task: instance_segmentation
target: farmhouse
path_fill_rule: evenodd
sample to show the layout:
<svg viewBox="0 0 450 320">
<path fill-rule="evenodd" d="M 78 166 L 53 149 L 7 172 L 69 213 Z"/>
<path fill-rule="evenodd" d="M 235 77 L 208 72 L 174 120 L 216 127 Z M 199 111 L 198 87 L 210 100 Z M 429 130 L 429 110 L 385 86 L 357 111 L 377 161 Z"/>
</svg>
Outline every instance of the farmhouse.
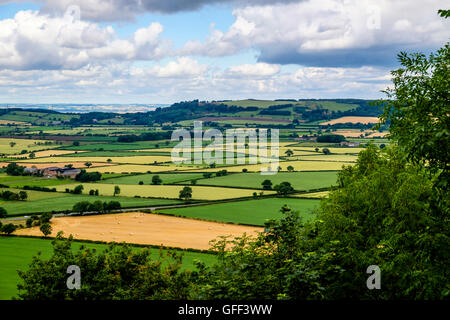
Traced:
<svg viewBox="0 0 450 320">
<path fill-rule="evenodd" d="M 361 142 L 356 142 L 342 141 L 344 142 L 340 142 L 341 147 L 342 146 L 355 147 L 359 147 L 360 143 Z"/>
<path fill-rule="evenodd" d="M 58 167 L 51 167 L 43 169 L 43 172 L 44 176 L 49 177 L 53 177 L 60 176 L 65 177 L 74 178 L 82 171 L 79 169 L 77 169 L 65 167 L 62 168 Z"/>
</svg>

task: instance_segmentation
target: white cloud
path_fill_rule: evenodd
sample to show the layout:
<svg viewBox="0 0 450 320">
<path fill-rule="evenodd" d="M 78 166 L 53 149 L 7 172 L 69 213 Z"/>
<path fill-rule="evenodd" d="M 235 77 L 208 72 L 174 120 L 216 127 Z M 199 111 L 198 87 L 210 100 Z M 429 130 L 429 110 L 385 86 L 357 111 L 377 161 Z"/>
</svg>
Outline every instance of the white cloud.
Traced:
<svg viewBox="0 0 450 320">
<path fill-rule="evenodd" d="M 436 11 L 442 7 L 441 0 L 410 1 L 365 0 L 310 0 L 295 3 L 241 7 L 234 10 L 235 22 L 226 33 L 213 29 L 205 42 L 193 41 L 187 42 L 180 52 L 184 54 L 201 55 L 214 57 L 234 54 L 250 48 L 261 51 L 260 61 L 283 64 L 291 63 L 320 66 L 334 66 L 345 65 L 355 67 L 365 65 L 391 65 L 399 51 L 409 49 L 435 48 L 447 41 L 450 35 L 449 22 L 439 17 Z"/>
<path fill-rule="evenodd" d="M 280 71 L 280 66 L 271 64 L 261 63 L 257 63 L 255 64 L 247 64 L 236 66 L 229 67 L 226 71 L 230 76 L 236 76 L 265 77 L 272 76 Z"/>
<path fill-rule="evenodd" d="M 96 24 L 80 20 L 72 20 L 62 17 L 42 15 L 35 11 L 20 11 L 11 19 L 0 20 L 0 68 L 9 69 L 78 69 L 90 63 L 100 62 L 104 63 L 109 60 L 157 60 L 169 55 L 172 49 L 171 42 L 160 38 L 163 27 L 158 23 L 152 23 L 146 28 L 138 29 L 130 39 L 120 39 L 111 26 L 101 27 Z"/>
</svg>

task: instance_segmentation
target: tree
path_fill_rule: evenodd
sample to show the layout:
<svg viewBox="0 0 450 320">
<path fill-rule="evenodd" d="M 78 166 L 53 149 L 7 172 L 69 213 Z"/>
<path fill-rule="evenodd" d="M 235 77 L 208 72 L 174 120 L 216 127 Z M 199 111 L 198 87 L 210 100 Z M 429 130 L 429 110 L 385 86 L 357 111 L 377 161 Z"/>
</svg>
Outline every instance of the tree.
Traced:
<svg viewBox="0 0 450 320">
<path fill-rule="evenodd" d="M 11 223 L 7 223 L 9 224 L 2 225 L 1 230 L 1 232 L 7 234 L 5 235 L 9 235 L 13 233 L 17 228 L 18 227 Z"/>
<path fill-rule="evenodd" d="M 28 195 L 26 191 L 20 191 L 19 194 L 19 198 L 21 201 L 25 201 L 28 197 Z"/>
<path fill-rule="evenodd" d="M 192 188 L 185 186 L 180 192 L 179 194 L 179 198 L 184 200 L 185 201 L 189 201 L 192 197 Z"/>
<path fill-rule="evenodd" d="M 113 196 L 119 195 L 121 192 L 121 190 L 119 186 L 116 186 L 115 185 L 114 190 Z"/>
<path fill-rule="evenodd" d="M 293 155 L 294 153 L 291 149 L 287 149 L 289 150 L 285 151 L 286 156 L 289 157 Z"/>
<path fill-rule="evenodd" d="M 316 152 L 319 152 L 319 148 L 317 146 L 315 149 Z"/>
<path fill-rule="evenodd" d="M 71 144 L 74 146 L 79 146 L 80 144 L 80 142 L 79 141 L 75 141 Z"/>
<path fill-rule="evenodd" d="M 35 152 L 31 152 L 29 155 L 30 160 L 31 159 L 34 159 L 36 157 Z"/>
<path fill-rule="evenodd" d="M 92 162 L 88 162 L 90 161 L 86 162 L 85 161 L 84 165 L 89 168 L 92 166 Z"/>
<path fill-rule="evenodd" d="M 16 142 L 11 142 L 9 143 L 11 148 L 13 148 L 16 144 Z"/>
<path fill-rule="evenodd" d="M 272 182 L 268 179 L 265 180 L 261 183 L 264 190 L 268 190 L 272 189 Z"/>
<path fill-rule="evenodd" d="M 0 218 L 6 218 L 7 216 L 7 210 L 2 207 L 0 207 Z"/>
<path fill-rule="evenodd" d="M 85 212 L 89 212 L 88 211 L 90 207 L 90 202 L 86 201 L 81 201 L 74 204 L 72 210 L 74 212 L 78 212 L 82 214 Z"/>
<path fill-rule="evenodd" d="M 160 185 L 162 184 L 162 180 L 159 175 L 154 175 L 152 178 L 152 185 Z"/>
<path fill-rule="evenodd" d="M 52 213 L 46 212 L 48 213 L 43 213 L 39 218 L 40 224 L 42 224 L 49 223 L 52 217 L 53 217 Z"/>
<path fill-rule="evenodd" d="M 191 297 L 195 285 L 193 273 L 181 269 L 182 257 L 174 251 L 165 252 L 161 251 L 156 258 L 152 249 L 145 248 L 136 251 L 132 246 L 121 244 L 112 244 L 101 250 L 94 250 L 83 247 L 76 249 L 72 248 L 73 238 L 64 239 L 60 232 L 56 237 L 52 242 L 53 252 L 49 259 L 39 255 L 34 257 L 30 265 L 24 270 L 18 272 L 20 278 L 18 298 L 25 300 L 85 300 L 142 300 L 146 299 L 155 300 L 185 300 Z M 67 269 L 68 265 L 77 265 L 82 271 L 81 289 L 76 290 L 68 290 L 66 285 L 67 279 Z"/>
<path fill-rule="evenodd" d="M 7 165 L 6 170 L 7 175 L 16 176 L 18 176 L 23 175 L 25 167 L 17 165 L 17 163 L 13 162 L 12 162 Z"/>
<path fill-rule="evenodd" d="M 83 189 L 84 191 L 84 187 L 83 185 L 79 185 L 75 187 L 73 191 L 73 194 L 82 194 Z"/>
<path fill-rule="evenodd" d="M 329 155 L 331 153 L 329 149 L 327 148 L 323 148 L 322 151 L 325 155 Z"/>
<path fill-rule="evenodd" d="M 44 235 L 46 237 L 51 234 L 52 230 L 52 228 L 50 224 L 48 223 L 43 223 L 45 224 L 41 224 L 40 229 L 39 227 L 40 230 Z"/>
<path fill-rule="evenodd" d="M 102 213 L 104 210 L 104 204 L 101 200 L 97 200 L 93 202 L 93 203 L 90 207 L 90 211 L 95 211 L 99 213 Z"/>
<path fill-rule="evenodd" d="M 109 163 L 113 162 L 112 161 L 112 159 L 108 158 L 107 161 Z"/>
<path fill-rule="evenodd" d="M 278 194 L 286 196 L 285 195 L 294 191 L 294 189 L 289 182 L 283 182 L 279 184 L 274 186 L 274 190 L 276 190 Z"/>
<path fill-rule="evenodd" d="M 449 95 L 450 85 L 449 76 L 450 54 L 450 44 L 448 43 L 434 54 L 427 55 L 420 53 L 409 54 L 403 51 L 397 56 L 402 67 L 391 72 L 393 79 L 393 87 L 384 91 L 389 99 L 379 102 L 385 105 L 384 112 L 381 116 L 381 123 L 385 124 L 390 122 L 390 135 L 398 144 L 401 150 L 413 163 L 425 165 L 433 173 L 439 173 L 439 183 L 447 189 L 449 184 L 450 176 L 450 127 L 449 116 L 450 110 Z M 440 15 L 446 16 L 443 10 Z"/>
<path fill-rule="evenodd" d="M 289 171 L 290 172 L 294 171 L 294 167 L 290 165 L 287 167 L 288 172 Z"/>
<path fill-rule="evenodd" d="M 67 164 L 63 167 L 70 168 L 70 169 L 73 168 L 73 164 Z"/>
<path fill-rule="evenodd" d="M 108 202 L 105 202 L 104 205 L 104 210 L 107 211 L 116 210 L 120 210 L 121 208 L 121 203 L 117 201 L 112 201 Z"/>
</svg>

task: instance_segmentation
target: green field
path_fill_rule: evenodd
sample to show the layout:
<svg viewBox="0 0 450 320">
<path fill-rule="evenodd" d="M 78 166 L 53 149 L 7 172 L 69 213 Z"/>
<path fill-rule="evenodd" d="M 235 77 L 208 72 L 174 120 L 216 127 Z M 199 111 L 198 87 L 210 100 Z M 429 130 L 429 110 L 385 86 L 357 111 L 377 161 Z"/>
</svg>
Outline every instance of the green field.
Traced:
<svg viewBox="0 0 450 320">
<path fill-rule="evenodd" d="M 286 181 L 291 183 L 295 190 L 303 191 L 304 190 L 310 190 L 329 187 L 335 183 L 337 178 L 337 171 L 325 172 L 318 172 L 280 172 L 274 175 L 266 176 L 262 175 L 259 173 L 252 173 L 230 174 L 226 176 L 216 177 L 208 179 L 201 179 L 197 181 L 197 185 L 205 185 L 226 186 L 248 188 L 255 188 L 262 189 L 261 183 L 266 179 L 270 180 L 273 184 L 272 186 Z"/>
<path fill-rule="evenodd" d="M 10 299 L 17 294 L 17 285 L 20 280 L 16 270 L 26 271 L 33 258 L 38 252 L 42 252 L 42 257 L 48 259 L 52 253 L 52 248 L 51 241 L 43 239 L 33 238 L 7 237 L 0 235 L 0 273 L 1 277 L 0 284 L 0 300 Z M 183 251 L 183 269 L 194 270 L 194 260 L 197 259 L 209 264 L 213 264 L 217 258 L 214 255 Z M 78 250 L 82 244 L 88 248 L 99 250 L 103 250 L 108 245 L 102 244 L 87 243 L 73 242 L 73 249 Z M 158 250 L 153 248 L 154 258 L 158 258 Z M 137 246 L 135 250 L 141 250 Z"/>
<path fill-rule="evenodd" d="M 117 178 L 102 180 L 101 183 L 118 184 L 126 184 L 137 185 L 141 180 L 145 184 L 151 184 L 153 176 L 158 175 L 162 180 L 164 184 L 169 184 L 176 183 L 182 181 L 189 181 L 193 179 L 198 179 L 203 178 L 203 175 L 198 173 L 180 173 L 176 174 L 146 174 L 130 176 L 121 177 Z"/>
<path fill-rule="evenodd" d="M 74 182 L 75 181 L 67 180 L 51 179 L 33 176 L 8 176 L 4 174 L 0 174 L 0 183 L 3 184 L 8 185 L 11 187 L 21 188 L 26 185 L 30 186 L 49 187 L 66 184 Z"/>
<path fill-rule="evenodd" d="M 69 195 L 64 193 L 48 192 L 34 192 L 30 192 L 36 200 L 26 201 L 8 201 L 0 202 L 0 206 L 6 209 L 9 215 L 29 214 L 34 213 L 57 211 L 71 210 L 74 204 L 81 201 L 86 201 L 93 202 L 97 200 L 106 201 L 119 201 L 124 208 L 131 207 L 165 205 L 181 203 L 178 200 L 152 199 L 125 197 L 101 196 L 77 195 Z M 37 199 L 39 193 L 41 199 Z"/>
<path fill-rule="evenodd" d="M 196 218 L 215 221 L 263 226 L 266 219 L 278 219 L 282 217 L 280 210 L 282 206 L 286 204 L 291 208 L 299 212 L 301 216 L 305 221 L 314 219 L 314 214 L 310 212 L 319 205 L 320 200 L 308 199 L 276 198 L 253 200 L 224 203 L 204 206 L 189 207 L 172 209 L 162 209 L 158 212 L 166 213 L 189 218 Z"/>
</svg>

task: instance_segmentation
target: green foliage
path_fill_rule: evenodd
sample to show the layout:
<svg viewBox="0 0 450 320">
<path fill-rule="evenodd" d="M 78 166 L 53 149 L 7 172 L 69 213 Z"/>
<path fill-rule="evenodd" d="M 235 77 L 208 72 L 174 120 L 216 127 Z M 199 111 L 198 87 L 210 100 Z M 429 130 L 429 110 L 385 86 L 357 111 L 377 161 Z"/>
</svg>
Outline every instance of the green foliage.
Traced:
<svg viewBox="0 0 450 320">
<path fill-rule="evenodd" d="M 53 215 L 50 213 L 43 213 L 39 218 L 40 224 L 42 224 L 49 223 Z"/>
<path fill-rule="evenodd" d="M 43 233 L 45 237 L 51 234 L 52 230 L 52 228 L 50 224 L 48 223 L 45 223 L 41 224 L 40 228 L 39 228 L 42 233 Z"/>
<path fill-rule="evenodd" d="M 0 207 L 0 218 L 6 218 L 7 216 L 7 210 L 2 207 Z"/>
<path fill-rule="evenodd" d="M 21 166 L 14 162 L 12 162 L 8 164 L 6 168 L 6 172 L 8 175 L 15 176 L 19 176 L 24 174 L 24 171 L 25 167 Z"/>
<path fill-rule="evenodd" d="M 75 187 L 72 192 L 74 194 L 81 194 L 84 189 L 84 186 L 83 185 L 79 185 Z"/>
<path fill-rule="evenodd" d="M 381 118 L 383 122 L 390 122 L 390 132 L 393 139 L 397 141 L 400 148 L 410 161 L 418 164 L 425 165 L 434 173 L 439 173 L 442 186 L 448 189 L 448 182 L 450 178 L 449 166 L 450 154 L 450 123 L 449 119 L 450 109 L 449 97 L 450 87 L 450 44 L 449 43 L 428 57 L 421 53 L 409 54 L 403 52 L 397 55 L 402 67 L 391 72 L 393 77 L 393 88 L 385 90 L 388 99 L 385 103 L 385 109 Z"/>
<path fill-rule="evenodd" d="M 7 223 L 9 224 L 2 225 L 0 231 L 5 234 L 8 235 L 12 234 L 17 228 L 18 227 L 11 223 Z"/>
<path fill-rule="evenodd" d="M 294 189 L 289 182 L 282 182 L 281 184 L 275 185 L 273 189 L 279 194 L 284 196 L 294 191 Z"/>
<path fill-rule="evenodd" d="M 71 238 L 63 239 L 60 233 L 57 237 L 53 242 L 53 255 L 48 259 L 44 259 L 39 256 L 35 256 L 27 271 L 19 271 L 21 282 L 18 286 L 19 292 L 18 297 L 25 300 L 129 300 L 158 299 L 187 299 L 192 288 L 191 275 L 190 271 L 181 271 L 181 256 L 171 251 L 165 254 L 160 250 L 160 260 L 152 260 L 149 249 L 135 250 L 127 245 L 111 245 L 102 252 L 98 252 L 94 249 L 86 249 L 83 245 L 76 253 L 71 249 L 72 243 Z M 69 265 L 77 265 L 82 271 L 81 289 L 77 290 L 67 290 L 66 281 L 68 276 L 66 270 Z M 162 263 L 163 258 L 166 263 Z"/>
<path fill-rule="evenodd" d="M 81 182 L 93 182 L 101 180 L 102 174 L 98 172 L 86 172 L 86 170 L 81 170 L 81 172 L 80 173 L 76 175 L 75 180 Z"/>
<path fill-rule="evenodd" d="M 272 183 L 269 179 L 265 179 L 267 180 L 264 180 L 261 184 L 264 190 L 271 190 L 272 188 Z"/>
<path fill-rule="evenodd" d="M 189 201 L 192 197 L 192 188 L 185 186 L 181 191 L 180 189 L 179 198 L 184 200 L 185 201 Z"/>
<path fill-rule="evenodd" d="M 162 180 L 159 175 L 154 175 L 152 178 L 152 185 L 160 185 L 162 184 Z"/>
</svg>

